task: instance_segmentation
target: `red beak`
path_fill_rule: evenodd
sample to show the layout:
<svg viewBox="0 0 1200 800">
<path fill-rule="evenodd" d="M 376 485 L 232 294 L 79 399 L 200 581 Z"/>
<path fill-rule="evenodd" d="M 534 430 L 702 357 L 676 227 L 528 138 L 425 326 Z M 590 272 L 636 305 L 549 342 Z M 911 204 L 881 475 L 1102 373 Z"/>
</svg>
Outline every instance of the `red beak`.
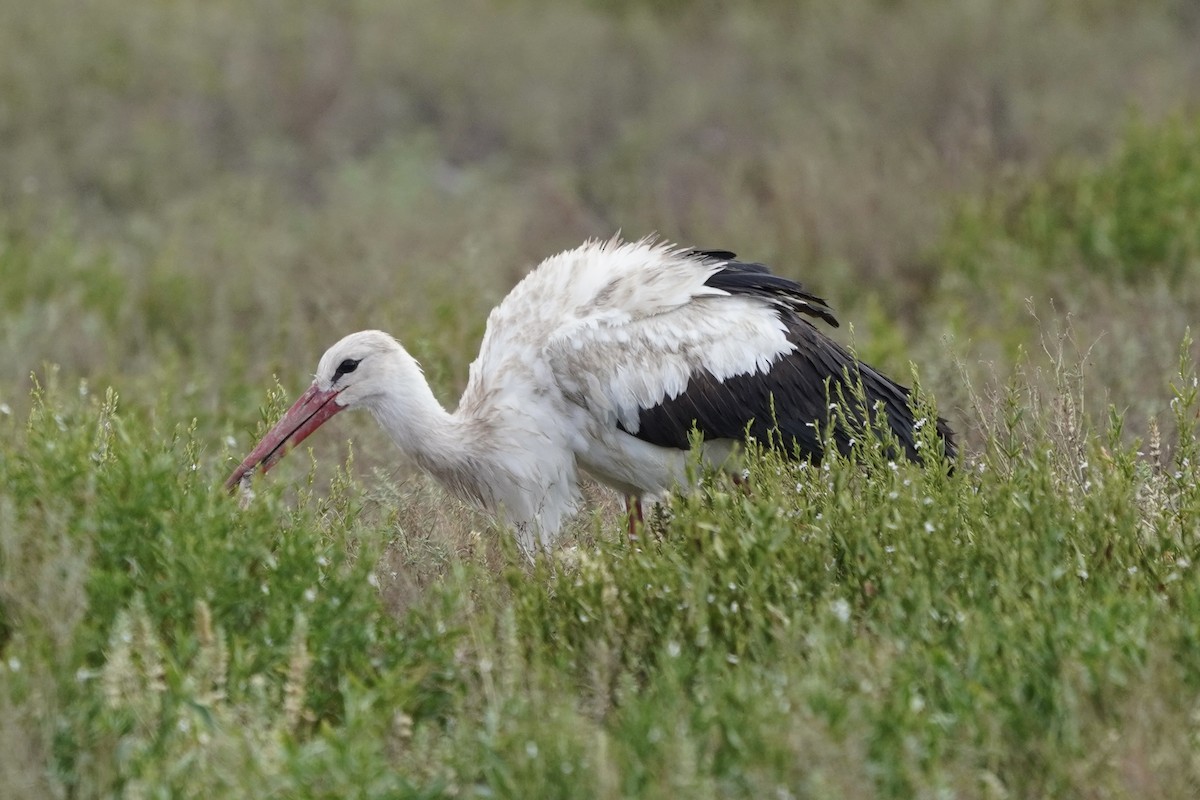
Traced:
<svg viewBox="0 0 1200 800">
<path fill-rule="evenodd" d="M 233 491 L 242 479 L 261 465 L 264 473 L 276 464 L 290 449 L 299 444 L 330 418 L 346 408 L 335 401 L 339 390 L 322 390 L 314 383 L 294 404 L 241 463 L 224 484 L 226 491 Z"/>
</svg>

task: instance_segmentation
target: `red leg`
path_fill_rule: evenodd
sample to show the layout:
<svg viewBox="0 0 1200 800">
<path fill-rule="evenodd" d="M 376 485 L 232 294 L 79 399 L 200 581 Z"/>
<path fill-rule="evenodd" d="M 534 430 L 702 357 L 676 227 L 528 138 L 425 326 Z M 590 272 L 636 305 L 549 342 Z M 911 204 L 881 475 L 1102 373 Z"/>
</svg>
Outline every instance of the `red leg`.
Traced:
<svg viewBox="0 0 1200 800">
<path fill-rule="evenodd" d="M 642 527 L 644 520 L 643 508 L 639 497 L 628 494 L 625 498 L 627 512 L 628 530 L 629 541 L 633 542 L 638 540 L 638 528 Z"/>
</svg>

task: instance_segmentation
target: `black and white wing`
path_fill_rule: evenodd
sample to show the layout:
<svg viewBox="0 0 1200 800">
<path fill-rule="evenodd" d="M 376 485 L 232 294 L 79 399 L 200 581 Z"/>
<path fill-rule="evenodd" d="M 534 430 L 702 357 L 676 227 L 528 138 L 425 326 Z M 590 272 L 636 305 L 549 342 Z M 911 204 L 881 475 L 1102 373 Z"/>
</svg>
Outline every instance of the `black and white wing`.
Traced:
<svg viewBox="0 0 1200 800">
<path fill-rule="evenodd" d="M 844 452 L 865 415 L 854 388 L 860 380 L 867 407 L 884 416 L 907 456 L 916 457 L 914 422 L 909 406 L 909 391 L 856 358 L 810 323 L 811 318 L 838 325 L 827 304 L 795 282 L 772 274 L 761 264 L 739 262 L 727 251 L 674 251 L 647 269 L 670 274 L 678 290 L 670 303 L 628 303 L 618 311 L 599 303 L 556 332 L 547 350 L 547 359 L 568 398 L 640 440 L 663 447 L 687 449 L 693 427 L 707 439 L 742 439 L 748 434 L 763 443 L 774 443 L 813 460 L 821 459 L 824 434 L 831 418 L 830 404 L 842 402 L 853 425 L 832 427 L 833 442 Z M 951 432 L 943 419 L 936 422 L 949 452 L 953 452 Z"/>
</svg>

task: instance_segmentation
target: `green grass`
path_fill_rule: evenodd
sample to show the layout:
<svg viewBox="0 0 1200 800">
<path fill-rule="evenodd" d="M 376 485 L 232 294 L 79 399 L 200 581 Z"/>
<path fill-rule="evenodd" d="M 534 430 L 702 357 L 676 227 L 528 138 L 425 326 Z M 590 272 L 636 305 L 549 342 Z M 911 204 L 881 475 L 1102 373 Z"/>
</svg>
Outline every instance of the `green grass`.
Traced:
<svg viewBox="0 0 1200 800">
<path fill-rule="evenodd" d="M 1134 124 L 1115 153 L 1101 167 L 1072 164 L 1058 168 L 1047 178 L 1036 180 L 1019 192 L 1008 191 L 965 210 L 958 219 L 946 253 L 947 266 L 980 279 L 985 262 L 979 263 L 980 251 L 996 250 L 995 259 L 1023 265 L 1078 263 L 1095 272 L 1128 282 L 1147 281 L 1159 277 L 1175 286 L 1195 272 L 1200 253 L 1200 120 L 1175 118 L 1158 125 Z"/>
<path fill-rule="evenodd" d="M 1200 404 L 1192 372 L 1175 380 L 1181 446 L 1169 457 L 1123 442 L 1119 415 L 1098 428 L 1081 418 L 1027 419 L 1028 386 L 994 420 L 995 432 L 954 470 L 890 463 L 868 442 L 855 457 L 812 468 L 765 455 L 754 460 L 749 493 L 709 475 L 699 491 L 673 501 L 642 546 L 630 546 L 611 517 L 530 568 L 503 539 L 452 557 L 438 580 L 397 607 L 381 550 L 402 531 L 392 513 L 342 477 L 321 496 L 304 487 L 290 502 L 277 480 L 244 509 L 220 492 L 222 460 L 204 456 L 192 430 L 159 431 L 122 413 L 113 394 L 101 399 L 52 388 L 39 392 L 28 423 L 7 418 L 2 483 L 3 731 L 23 757 L 6 765 L 5 784 L 41 793 L 294 796 L 721 796 L 909 796 L 934 792 L 979 796 L 1081 796 L 1175 793 L 1195 780 L 1200 638 L 1196 417 Z M 1159 716 L 1154 726 L 1141 719 L 1148 702 Z"/>
<path fill-rule="evenodd" d="M 648 797 L 843 798 L 1191 797 L 1200 781 L 1200 455 L 1194 326 L 1200 315 L 1200 107 L 1195 12 L 1187 2 L 755 3 L 468 0 L 464 11 L 430 0 L 171 3 L 49 0 L 0 8 L 0 797 Z M 895 377 L 913 375 L 961 435 L 957 469 L 888 463 L 871 443 L 818 469 L 756 457 L 749 493 L 709 474 L 661 510 L 637 547 L 626 541 L 616 497 L 588 485 L 590 507 L 549 555 L 529 564 L 504 530 L 401 465 L 367 420 L 346 415 L 278 468 L 244 507 L 219 489 L 230 468 L 305 382 L 322 348 L 354 328 L 383 327 L 402 337 L 448 405 L 461 389 L 489 308 L 542 256 L 616 230 L 735 250 L 803 281 L 838 310 L 841 339 Z"/>
</svg>

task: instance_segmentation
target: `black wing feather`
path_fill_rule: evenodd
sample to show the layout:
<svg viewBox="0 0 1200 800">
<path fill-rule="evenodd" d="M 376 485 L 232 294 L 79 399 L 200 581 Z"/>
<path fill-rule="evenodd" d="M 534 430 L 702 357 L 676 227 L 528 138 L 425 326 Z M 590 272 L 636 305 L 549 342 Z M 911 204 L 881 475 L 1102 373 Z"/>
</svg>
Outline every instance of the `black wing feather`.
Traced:
<svg viewBox="0 0 1200 800">
<path fill-rule="evenodd" d="M 759 296 L 766 299 L 778 308 L 816 317 L 837 328 L 839 324 L 825 300 L 811 293 L 802 285 L 789 279 L 772 274 L 767 266 L 760 263 L 736 261 L 732 252 L 715 250 L 693 250 L 690 254 L 704 261 L 723 261 L 723 267 L 706 281 L 705 285 L 735 294 Z"/>
<path fill-rule="evenodd" d="M 733 254 L 726 251 L 692 251 L 696 258 L 726 262 L 706 283 L 731 293 L 764 297 L 775 306 L 795 350 L 777 361 L 764 373 L 749 373 L 719 381 L 707 370 L 693 375 L 682 394 L 640 411 L 637 438 L 664 447 L 687 449 L 693 427 L 707 439 L 742 439 L 747 433 L 763 444 L 782 445 L 784 451 L 819 461 L 823 453 L 823 435 L 830 425 L 830 402 L 845 402 L 848 420 L 859 430 L 868 417 L 854 390 L 860 381 L 868 410 L 879 406 L 905 455 L 916 460 L 916 433 L 909 403 L 910 391 L 857 359 L 798 315 L 805 314 L 837 324 L 826 303 L 794 282 L 771 274 L 763 264 L 733 261 Z M 845 454 L 856 430 L 836 425 L 832 430 L 833 444 Z M 949 456 L 955 453 L 953 433 L 944 419 L 939 418 L 936 425 Z"/>
</svg>

